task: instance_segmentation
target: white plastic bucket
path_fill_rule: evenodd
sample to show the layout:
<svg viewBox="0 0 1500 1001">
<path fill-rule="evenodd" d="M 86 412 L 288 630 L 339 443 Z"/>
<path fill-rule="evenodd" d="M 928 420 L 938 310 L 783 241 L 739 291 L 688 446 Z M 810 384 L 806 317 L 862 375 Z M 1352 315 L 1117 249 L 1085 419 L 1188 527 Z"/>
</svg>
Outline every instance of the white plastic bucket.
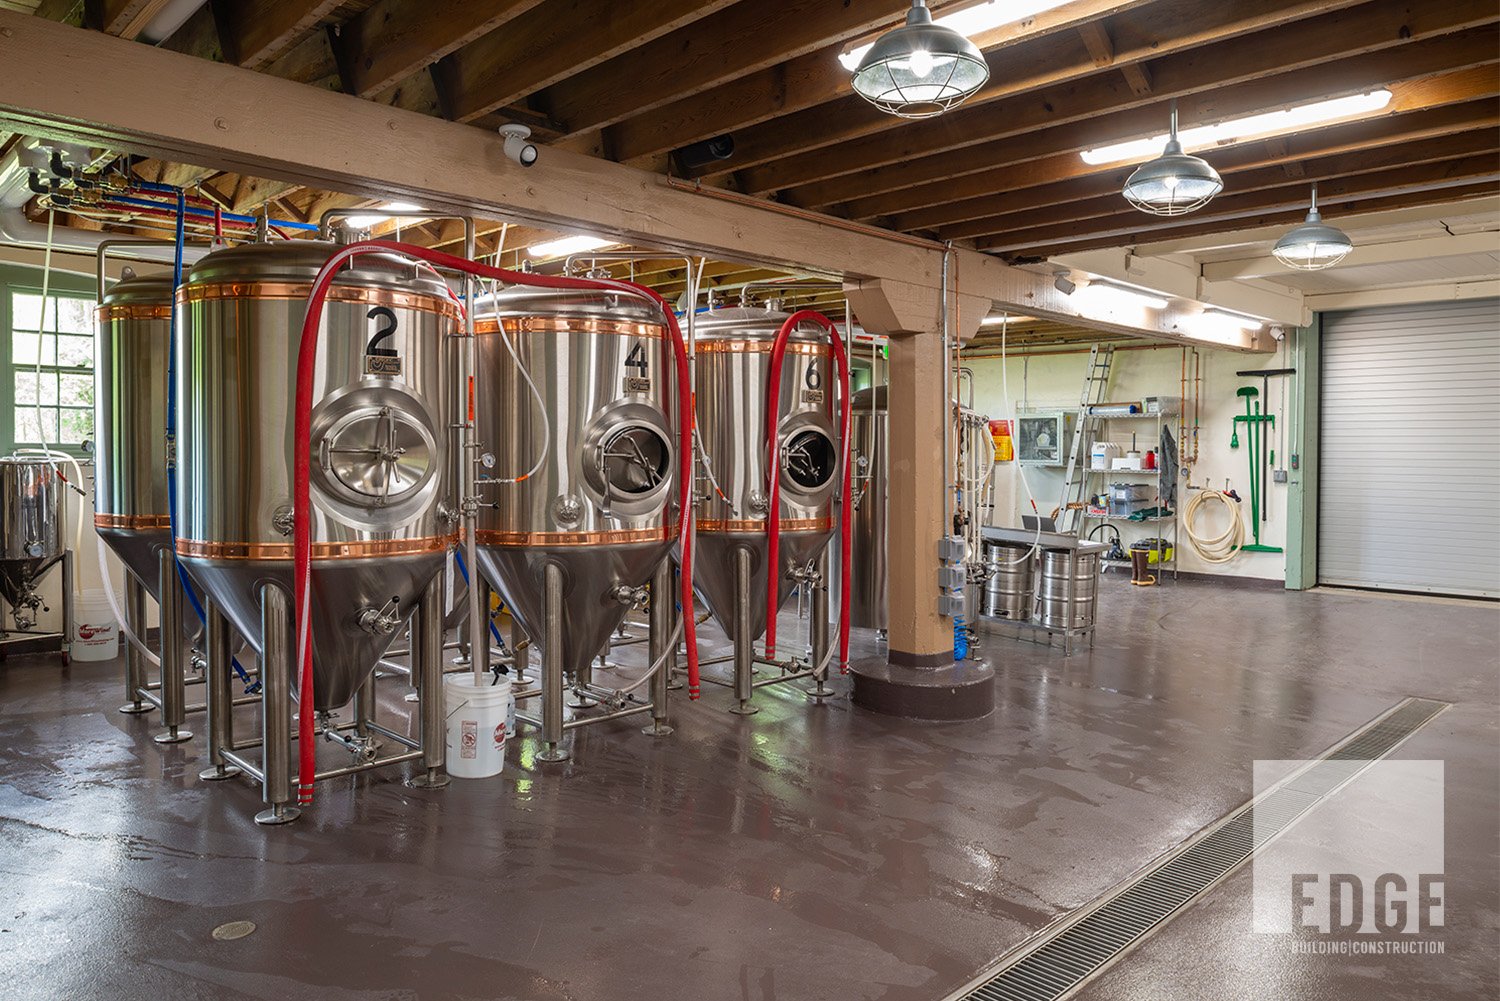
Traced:
<svg viewBox="0 0 1500 1001">
<path fill-rule="evenodd" d="M 488 680 L 476 687 L 472 673 L 447 675 L 444 682 L 446 725 L 446 769 L 451 776 L 461 778 L 484 778 L 500 774 L 503 769 L 506 739 L 513 711 L 512 686 L 508 679 L 492 685 Z"/>
<path fill-rule="evenodd" d="M 104 661 L 114 658 L 118 654 L 119 629 L 107 597 L 102 588 L 84 589 L 79 597 L 75 609 L 75 636 L 70 649 L 70 658 L 79 661 Z"/>
</svg>

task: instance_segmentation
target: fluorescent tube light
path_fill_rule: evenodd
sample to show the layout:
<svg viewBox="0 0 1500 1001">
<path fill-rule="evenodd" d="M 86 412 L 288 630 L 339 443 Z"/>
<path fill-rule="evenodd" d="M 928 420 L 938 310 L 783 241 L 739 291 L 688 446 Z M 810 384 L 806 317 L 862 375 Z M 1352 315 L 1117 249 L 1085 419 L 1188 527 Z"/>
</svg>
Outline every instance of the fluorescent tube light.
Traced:
<svg viewBox="0 0 1500 1001">
<path fill-rule="evenodd" d="M 1076 300 L 1088 306 L 1106 310 L 1115 309 L 1165 309 L 1169 304 L 1168 300 L 1156 295 L 1112 284 L 1093 282 L 1081 288 L 1075 294 Z"/>
<path fill-rule="evenodd" d="M 1179 130 L 1178 139 L 1184 149 L 1193 150 L 1296 131 L 1304 127 L 1371 114 L 1385 108 L 1393 96 L 1389 90 L 1381 89 L 1369 93 L 1327 100 L 1292 108 L 1263 113 L 1213 124 Z M 1124 161 L 1147 159 L 1158 154 L 1170 136 L 1162 135 L 1085 150 L 1081 155 L 1085 162 L 1092 165 L 1101 165 Z"/>
<path fill-rule="evenodd" d="M 404 212 L 418 210 L 420 206 L 407 202 L 391 201 L 374 207 L 371 213 L 345 217 L 344 222 L 351 227 L 358 229 L 368 229 L 393 217 L 387 215 L 377 214 L 383 211 L 391 211 Z M 415 218 L 402 219 L 408 225 L 418 225 L 422 220 Z"/>
<path fill-rule="evenodd" d="M 1264 326 L 1263 321 L 1247 316 L 1218 309 L 1206 309 L 1200 316 L 1207 321 L 1248 331 L 1259 330 Z"/>
<path fill-rule="evenodd" d="M 990 0 L 986 2 L 933 19 L 933 23 L 953 30 L 968 37 L 1062 6 L 1072 0 Z M 852 73 L 859 67 L 865 55 L 873 46 L 873 42 L 840 53 L 838 59 L 843 67 Z"/>
<path fill-rule="evenodd" d="M 616 242 L 590 236 L 571 236 L 534 245 L 528 248 L 528 254 L 534 258 L 549 258 L 562 257 L 613 246 Z"/>
</svg>

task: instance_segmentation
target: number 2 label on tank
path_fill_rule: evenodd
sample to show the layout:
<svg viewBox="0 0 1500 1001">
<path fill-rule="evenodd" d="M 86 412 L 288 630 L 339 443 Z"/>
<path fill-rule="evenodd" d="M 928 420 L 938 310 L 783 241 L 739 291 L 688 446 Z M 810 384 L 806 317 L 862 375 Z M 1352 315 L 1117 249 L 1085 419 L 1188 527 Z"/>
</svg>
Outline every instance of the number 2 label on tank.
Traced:
<svg viewBox="0 0 1500 1001">
<path fill-rule="evenodd" d="M 647 375 L 649 369 L 643 342 L 636 340 L 627 354 L 623 365 L 627 371 L 623 379 L 623 390 L 627 393 L 649 393 L 651 389 L 651 382 Z M 631 375 L 633 369 L 637 374 Z"/>
<path fill-rule="evenodd" d="M 395 312 L 387 306 L 375 306 L 368 311 L 367 319 L 377 321 L 365 348 L 364 361 L 364 371 L 366 375 L 399 376 L 403 374 L 403 362 L 396 349 L 387 344 L 399 328 Z"/>
</svg>

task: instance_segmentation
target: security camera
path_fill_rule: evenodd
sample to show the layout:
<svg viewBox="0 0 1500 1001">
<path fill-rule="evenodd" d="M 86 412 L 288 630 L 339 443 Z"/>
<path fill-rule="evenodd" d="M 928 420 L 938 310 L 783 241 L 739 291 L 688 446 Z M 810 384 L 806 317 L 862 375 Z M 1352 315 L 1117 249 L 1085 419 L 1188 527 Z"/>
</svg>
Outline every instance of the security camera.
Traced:
<svg viewBox="0 0 1500 1001">
<path fill-rule="evenodd" d="M 503 140 L 503 148 L 506 156 L 523 167 L 533 166 L 538 158 L 538 148 L 528 140 L 532 130 L 527 126 L 516 124 L 508 124 L 500 127 L 498 131 Z"/>
<path fill-rule="evenodd" d="M 1274 340 L 1279 341 L 1284 340 L 1286 333 L 1285 327 L 1280 325 L 1274 325 L 1270 327 L 1270 333 Z"/>
<path fill-rule="evenodd" d="M 1071 295 L 1077 290 L 1077 285 L 1066 274 L 1061 274 L 1056 276 L 1053 283 L 1055 288 L 1064 295 Z"/>
</svg>

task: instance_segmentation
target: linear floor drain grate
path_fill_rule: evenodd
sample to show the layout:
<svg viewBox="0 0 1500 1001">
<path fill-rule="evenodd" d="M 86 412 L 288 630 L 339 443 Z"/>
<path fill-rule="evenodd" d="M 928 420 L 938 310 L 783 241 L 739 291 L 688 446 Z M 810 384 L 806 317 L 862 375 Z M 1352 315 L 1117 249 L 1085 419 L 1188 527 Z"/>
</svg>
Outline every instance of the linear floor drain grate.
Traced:
<svg viewBox="0 0 1500 1001">
<path fill-rule="evenodd" d="M 1003 957 L 996 967 L 946 1001 L 1057 1001 L 1070 995 L 1250 858 L 1264 843 L 1284 832 L 1307 811 L 1399 745 L 1448 706 L 1446 702 L 1415 698 L 1404 700 L 1345 739 L 1272 790 L 1236 810 L 1135 877 Z"/>
</svg>

